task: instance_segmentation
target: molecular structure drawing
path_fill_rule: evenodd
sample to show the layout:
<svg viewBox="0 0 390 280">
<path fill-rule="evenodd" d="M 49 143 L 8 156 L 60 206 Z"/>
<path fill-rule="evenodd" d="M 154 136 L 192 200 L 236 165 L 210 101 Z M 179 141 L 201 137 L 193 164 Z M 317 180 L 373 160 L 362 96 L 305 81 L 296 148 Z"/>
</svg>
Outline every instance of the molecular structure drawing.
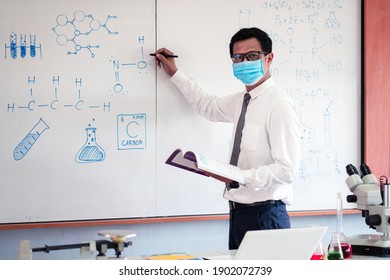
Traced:
<svg viewBox="0 0 390 280">
<path fill-rule="evenodd" d="M 104 23 L 102 25 L 99 20 L 95 19 L 92 14 L 85 14 L 84 11 L 78 10 L 73 14 L 73 19 L 69 20 L 67 16 L 63 14 L 58 15 L 56 19 L 56 25 L 52 29 L 57 37 L 56 41 L 59 46 L 64 46 L 70 43 L 74 45 L 74 50 L 66 52 L 69 55 L 76 55 L 84 49 L 89 51 L 92 58 L 94 58 L 95 54 L 93 51 L 94 48 L 98 48 L 101 47 L 97 44 L 93 45 L 90 44 L 90 35 L 102 29 L 106 30 L 107 33 L 111 35 L 117 35 L 119 32 L 114 32 L 110 30 L 107 26 L 108 21 L 111 19 L 115 19 L 118 17 L 114 16 L 108 15 Z"/>
<path fill-rule="evenodd" d="M 150 63 L 149 63 L 145 60 L 143 44 L 145 39 L 143 35 L 142 35 L 138 37 L 138 41 L 140 46 L 141 54 L 141 58 L 142 59 L 137 62 L 133 62 L 121 63 L 118 58 L 114 60 L 113 57 L 110 61 L 113 65 L 113 67 L 115 71 L 116 85 L 115 83 L 113 90 L 114 88 L 115 93 L 119 93 L 124 94 L 123 88 L 124 89 L 123 85 L 120 80 L 120 72 L 121 72 L 120 68 L 127 66 L 136 66 L 138 69 L 140 74 L 143 69 L 145 74 L 146 73 L 146 69 Z"/>
</svg>

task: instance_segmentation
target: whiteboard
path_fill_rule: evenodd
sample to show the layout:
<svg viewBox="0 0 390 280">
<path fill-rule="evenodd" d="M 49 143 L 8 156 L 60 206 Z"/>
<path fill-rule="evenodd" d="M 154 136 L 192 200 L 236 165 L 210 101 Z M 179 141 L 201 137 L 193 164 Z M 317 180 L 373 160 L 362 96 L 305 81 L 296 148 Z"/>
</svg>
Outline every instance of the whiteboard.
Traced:
<svg viewBox="0 0 390 280">
<path fill-rule="evenodd" d="M 148 54 L 155 49 L 155 1 L 116 0 L 110 1 L 27 1 L 17 0 L 2 7 L 0 15 L 5 21 L 1 26 L 1 36 L 4 48 L 4 55 L 1 59 L 1 110 L 0 125 L 3 135 L 1 145 L 1 185 L 0 222 L 57 221 L 63 220 L 109 218 L 155 215 L 156 193 L 156 101 L 155 67 Z M 40 137 L 33 140 L 37 130 Z M 18 152 L 20 142 L 23 151 Z"/>
<path fill-rule="evenodd" d="M 257 26 L 269 33 L 274 42 L 274 59 L 272 73 L 278 83 L 297 103 L 303 124 L 302 139 L 303 154 L 299 177 L 294 187 L 295 199 L 289 211 L 335 209 L 336 192 L 348 193 L 344 168 L 349 163 L 360 164 L 360 83 L 361 37 L 360 1 L 204 1 L 153 0 L 71 1 L 29 1 L 17 0 L 3 6 L 0 15 L 3 20 L 0 31 L 4 56 L 0 56 L 0 126 L 2 133 L 0 156 L 0 223 L 106 219 L 227 213 L 227 203 L 222 197 L 223 184 L 164 164 L 167 157 L 177 147 L 196 150 L 213 158 L 227 161 L 232 128 L 230 124 L 211 123 L 198 115 L 187 103 L 162 70 L 157 68 L 149 53 L 160 47 L 167 47 L 178 53 L 177 66 L 219 96 L 242 90 L 242 86 L 232 75 L 228 46 L 231 37 L 240 27 Z"/>
<path fill-rule="evenodd" d="M 192 77 L 196 79 L 217 95 L 223 95 L 243 90 L 242 84 L 233 77 L 229 49 L 230 38 L 239 28 L 256 26 L 267 32 L 273 40 L 274 60 L 270 70 L 276 81 L 297 104 L 302 124 L 302 158 L 299 175 L 294 186 L 294 203 L 287 208 L 292 211 L 335 209 L 337 192 L 347 195 L 349 191 L 345 183 L 346 176 L 345 167 L 349 163 L 360 165 L 361 130 L 360 126 L 361 62 L 360 36 L 361 30 L 361 1 L 260 1 L 256 0 L 234 1 L 192 1 L 166 0 L 158 3 L 158 47 L 166 46 L 179 55 L 177 62 L 178 67 Z M 212 124 L 195 116 L 184 100 L 171 84 L 166 84 L 166 77 L 158 72 L 158 90 L 167 94 L 158 93 L 158 119 L 164 116 L 169 116 L 174 120 L 175 126 L 162 128 L 176 137 L 173 143 L 161 142 L 166 150 L 173 149 L 179 144 L 228 162 L 228 148 L 232 130 L 230 126 Z M 205 181 L 194 177 L 190 179 L 188 174 L 181 174 L 167 167 L 163 174 L 171 174 L 171 177 L 161 176 L 163 181 L 173 189 L 176 195 L 184 194 L 169 209 L 164 205 L 165 213 L 174 214 L 176 206 L 185 209 L 187 205 L 200 204 L 200 209 L 212 207 L 222 209 L 227 202 L 217 200 L 216 195 L 221 195 L 221 188 L 218 183 Z M 199 180 L 194 183 L 199 192 L 186 196 L 183 186 L 189 180 Z M 344 208 L 355 208 L 357 205 L 344 203 Z M 172 15 L 172 6 L 178 12 Z M 212 194 L 207 193 L 207 189 L 211 190 Z M 197 131 L 202 132 L 199 137 Z"/>
</svg>

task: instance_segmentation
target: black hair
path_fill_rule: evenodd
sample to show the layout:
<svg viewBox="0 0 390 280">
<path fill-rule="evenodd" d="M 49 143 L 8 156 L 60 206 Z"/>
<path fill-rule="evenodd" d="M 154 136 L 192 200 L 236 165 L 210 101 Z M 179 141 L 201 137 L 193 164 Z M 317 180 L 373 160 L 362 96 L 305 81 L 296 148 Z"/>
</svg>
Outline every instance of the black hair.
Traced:
<svg viewBox="0 0 390 280">
<path fill-rule="evenodd" d="M 232 36 L 229 47 L 231 57 L 233 54 L 233 48 L 234 44 L 238 41 L 244 40 L 252 38 L 256 38 L 260 43 L 263 52 L 270 53 L 272 52 L 272 41 L 268 34 L 260 29 L 255 27 L 251 27 L 253 28 L 243 28 L 241 29 L 236 33 Z"/>
</svg>

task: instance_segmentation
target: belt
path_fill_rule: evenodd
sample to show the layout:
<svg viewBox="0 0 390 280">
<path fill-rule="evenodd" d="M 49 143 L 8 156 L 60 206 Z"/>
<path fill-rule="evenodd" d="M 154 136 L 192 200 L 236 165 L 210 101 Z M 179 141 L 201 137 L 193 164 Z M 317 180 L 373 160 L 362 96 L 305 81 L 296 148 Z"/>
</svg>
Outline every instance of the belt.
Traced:
<svg viewBox="0 0 390 280">
<path fill-rule="evenodd" d="M 253 207 L 264 206 L 269 205 L 278 204 L 283 201 L 280 200 L 266 200 L 268 201 L 256 202 L 249 204 L 244 204 L 236 202 L 230 201 L 229 200 L 229 205 L 230 209 L 239 209 Z"/>
</svg>

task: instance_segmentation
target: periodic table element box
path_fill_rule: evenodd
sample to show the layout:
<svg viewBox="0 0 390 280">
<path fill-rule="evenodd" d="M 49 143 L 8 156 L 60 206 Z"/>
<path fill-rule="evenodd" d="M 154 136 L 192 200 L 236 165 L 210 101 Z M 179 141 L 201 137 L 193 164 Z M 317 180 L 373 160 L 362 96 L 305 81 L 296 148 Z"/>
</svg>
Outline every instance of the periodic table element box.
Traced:
<svg viewBox="0 0 390 280">
<path fill-rule="evenodd" d="M 121 114 L 117 116 L 117 132 L 118 150 L 144 149 L 146 149 L 146 114 L 142 113 L 137 114 Z"/>
</svg>

